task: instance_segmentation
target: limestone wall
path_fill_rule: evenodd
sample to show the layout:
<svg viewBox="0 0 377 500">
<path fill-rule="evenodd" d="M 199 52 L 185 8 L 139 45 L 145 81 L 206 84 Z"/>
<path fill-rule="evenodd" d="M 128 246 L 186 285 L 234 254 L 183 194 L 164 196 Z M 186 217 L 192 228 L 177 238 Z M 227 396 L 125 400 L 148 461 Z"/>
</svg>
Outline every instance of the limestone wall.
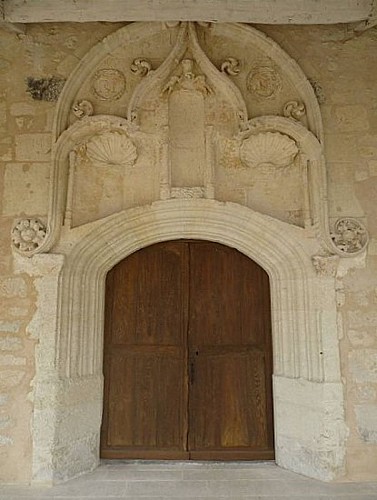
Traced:
<svg viewBox="0 0 377 500">
<path fill-rule="evenodd" d="M 104 37 L 122 25 L 109 23 L 27 25 L 25 35 L 0 31 L 0 165 L 1 215 L 0 246 L 0 479 L 6 481 L 29 481 L 31 477 L 33 394 L 33 378 L 35 374 L 34 348 L 39 341 L 39 333 L 33 318 L 38 308 L 39 273 L 32 275 L 15 272 L 15 258 L 11 252 L 10 233 L 15 218 L 31 215 L 43 218 L 47 215 L 52 123 L 57 98 L 65 80 L 88 50 Z M 359 269 L 353 269 L 338 281 L 338 331 L 340 339 L 342 369 L 346 398 L 345 407 L 349 433 L 347 453 L 347 476 L 352 479 L 376 479 L 377 451 L 377 206 L 377 31 L 373 29 L 357 37 L 347 26 L 305 27 L 260 26 L 259 28 L 280 44 L 283 49 L 296 60 L 313 83 L 323 116 L 329 188 L 329 207 L 331 221 L 343 216 L 361 218 L 366 224 L 371 238 L 365 268 L 362 260 Z M 50 321 L 53 329 L 54 319 L 45 317 L 43 321 Z"/>
</svg>

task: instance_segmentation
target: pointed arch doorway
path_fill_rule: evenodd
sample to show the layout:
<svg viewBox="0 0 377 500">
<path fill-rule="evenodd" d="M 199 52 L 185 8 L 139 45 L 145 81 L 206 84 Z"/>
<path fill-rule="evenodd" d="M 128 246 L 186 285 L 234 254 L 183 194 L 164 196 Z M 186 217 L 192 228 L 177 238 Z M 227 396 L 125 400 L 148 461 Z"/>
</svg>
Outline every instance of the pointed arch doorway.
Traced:
<svg viewBox="0 0 377 500">
<path fill-rule="evenodd" d="M 256 263 L 235 249 L 213 242 L 197 240 L 175 240 L 156 244 L 139 250 L 117 264 L 107 275 L 106 292 L 104 367 L 105 384 L 103 420 L 101 434 L 101 455 L 106 458 L 237 460 L 274 459 L 272 400 L 272 358 L 269 278 L 266 272 Z"/>
</svg>

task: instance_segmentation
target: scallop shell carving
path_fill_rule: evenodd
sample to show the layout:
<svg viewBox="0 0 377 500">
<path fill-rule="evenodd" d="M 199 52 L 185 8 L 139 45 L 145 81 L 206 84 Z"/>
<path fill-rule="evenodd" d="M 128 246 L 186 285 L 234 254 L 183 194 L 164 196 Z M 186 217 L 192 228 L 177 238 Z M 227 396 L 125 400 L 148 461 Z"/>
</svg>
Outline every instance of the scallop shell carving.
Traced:
<svg viewBox="0 0 377 500">
<path fill-rule="evenodd" d="M 242 162 L 249 167 L 269 167 L 282 168 L 288 166 L 293 162 L 299 151 L 295 141 L 284 135 L 278 132 L 266 132 L 253 135 L 243 141 L 240 150 L 240 157 Z"/>
<path fill-rule="evenodd" d="M 124 134 L 117 132 L 106 132 L 106 133 L 96 136 L 89 141 L 86 146 L 86 152 L 87 156 L 94 164 L 105 167 L 112 166 L 120 166 L 129 167 L 135 164 L 137 157 L 137 151 L 135 146 L 131 140 Z"/>
</svg>

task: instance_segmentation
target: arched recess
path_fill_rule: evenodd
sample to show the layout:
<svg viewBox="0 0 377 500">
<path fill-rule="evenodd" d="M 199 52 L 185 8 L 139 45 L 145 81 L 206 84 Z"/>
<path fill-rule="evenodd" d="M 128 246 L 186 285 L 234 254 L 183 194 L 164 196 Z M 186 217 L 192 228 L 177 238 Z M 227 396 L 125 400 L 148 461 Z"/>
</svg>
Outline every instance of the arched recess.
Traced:
<svg viewBox="0 0 377 500">
<path fill-rule="evenodd" d="M 44 286 L 40 286 L 41 300 L 51 305 L 50 314 L 56 306 L 56 328 L 42 323 L 38 356 L 33 427 L 34 455 L 34 481 L 53 481 L 64 480 L 97 467 L 99 459 L 99 436 L 102 408 L 102 367 L 104 284 L 106 273 L 119 261 L 140 248 L 161 241 L 183 238 L 203 239 L 234 247 L 260 264 L 270 275 L 274 361 L 274 388 L 276 461 L 281 466 L 319 479 L 330 480 L 343 473 L 345 429 L 337 336 L 334 277 L 332 272 L 316 274 L 310 258 L 317 245 L 307 230 L 291 226 L 233 203 L 223 203 L 212 200 L 166 200 L 143 207 L 128 210 L 70 231 L 56 248 L 56 254 L 33 256 L 29 265 L 42 268 L 50 261 L 50 272 L 46 274 Z M 59 254 L 65 254 L 65 264 Z"/>
</svg>

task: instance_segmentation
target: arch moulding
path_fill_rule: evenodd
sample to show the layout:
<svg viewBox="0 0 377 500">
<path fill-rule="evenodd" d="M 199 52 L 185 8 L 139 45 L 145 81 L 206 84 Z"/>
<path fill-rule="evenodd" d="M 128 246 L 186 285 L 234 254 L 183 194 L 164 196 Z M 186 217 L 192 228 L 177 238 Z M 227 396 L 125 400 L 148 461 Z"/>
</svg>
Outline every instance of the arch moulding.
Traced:
<svg viewBox="0 0 377 500">
<path fill-rule="evenodd" d="M 132 23 L 104 39 L 85 56 L 67 82 L 57 106 L 54 129 L 49 211 L 46 221 L 31 217 L 15 223 L 12 234 L 17 269 L 34 277 L 38 296 L 38 308 L 29 329 L 38 338 L 34 392 L 33 443 L 33 477 L 36 482 L 52 482 L 70 478 L 98 466 L 103 384 L 102 373 L 104 286 L 106 274 L 116 263 L 141 248 L 160 241 L 184 238 L 210 240 L 236 248 L 262 266 L 270 276 L 274 367 L 273 384 L 276 462 L 283 467 L 322 480 L 332 480 L 344 474 L 345 441 L 344 402 L 340 371 L 335 292 L 335 279 L 340 258 L 363 254 L 368 238 L 364 226 L 356 219 L 339 219 L 330 231 L 327 208 L 327 190 L 321 114 L 313 89 L 298 65 L 274 42 L 250 26 L 231 24 L 189 23 Z"/>
<path fill-rule="evenodd" d="M 343 391 L 340 377 L 336 319 L 334 264 L 330 259 L 318 274 L 312 265 L 313 239 L 307 232 L 235 204 L 218 202 L 214 200 L 166 200 L 145 207 L 131 209 L 69 232 L 53 254 L 37 255 L 28 260 L 20 259 L 19 266 L 38 277 L 40 301 L 44 306 L 35 321 L 39 329 L 33 434 L 34 456 L 33 470 L 35 481 L 57 481 L 67 479 L 96 467 L 99 461 L 99 435 L 102 412 L 102 356 L 104 285 L 106 274 L 117 262 L 141 248 L 160 241 L 183 238 L 193 238 L 218 242 L 235 248 L 254 260 L 269 273 L 271 286 L 272 324 L 274 363 L 274 400 L 276 460 L 279 465 L 312 477 L 329 480 L 343 474 L 346 435 L 343 410 Z M 41 319 L 46 312 L 57 317 L 55 328 Z"/>
</svg>

